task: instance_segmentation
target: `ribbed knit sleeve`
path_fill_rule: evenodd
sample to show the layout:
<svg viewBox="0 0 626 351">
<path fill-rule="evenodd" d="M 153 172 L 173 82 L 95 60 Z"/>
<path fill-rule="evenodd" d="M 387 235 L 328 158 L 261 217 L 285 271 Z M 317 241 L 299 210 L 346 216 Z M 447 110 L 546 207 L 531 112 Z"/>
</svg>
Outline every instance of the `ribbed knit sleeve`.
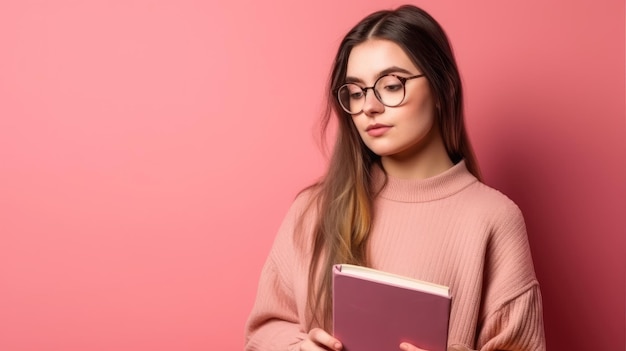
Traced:
<svg viewBox="0 0 626 351">
<path fill-rule="evenodd" d="M 274 263 L 270 258 L 265 265 L 262 272 L 255 304 L 246 328 L 246 350 L 277 350 L 296 350 L 298 345 L 307 335 L 300 330 L 296 306 L 293 293 L 277 271 Z"/>
<path fill-rule="evenodd" d="M 484 270 L 483 293 L 475 345 L 479 351 L 509 350 L 513 351 L 545 351 L 545 344 L 541 294 L 535 275 L 523 217 L 517 206 L 511 202 L 497 209 L 487 245 Z M 456 350 L 468 350 L 457 345 Z"/>
<path fill-rule="evenodd" d="M 299 344 L 306 336 L 304 329 L 304 318 L 303 307 L 306 301 L 306 273 L 303 275 L 307 258 L 302 255 L 302 249 L 295 244 L 294 234 L 297 220 L 302 214 L 303 208 L 307 200 L 301 195 L 293 204 L 287 214 L 279 230 L 269 255 L 262 270 L 259 281 L 256 299 L 245 328 L 245 350 L 266 351 L 277 351 L 296 350 Z"/>
<path fill-rule="evenodd" d="M 537 284 L 533 284 L 519 296 L 505 304 L 486 319 L 481 329 L 477 343 L 480 347 L 480 351 L 497 350 L 545 350 L 541 300 L 539 288 Z"/>
<path fill-rule="evenodd" d="M 532 284 L 526 291 L 497 310 L 486 319 L 479 332 L 476 350 L 485 351 L 502 351 L 506 350 L 517 351 L 537 350 L 545 351 L 545 344 L 540 290 L 538 284 Z M 454 344 L 449 346 L 448 351 L 475 351 L 461 344 Z"/>
</svg>

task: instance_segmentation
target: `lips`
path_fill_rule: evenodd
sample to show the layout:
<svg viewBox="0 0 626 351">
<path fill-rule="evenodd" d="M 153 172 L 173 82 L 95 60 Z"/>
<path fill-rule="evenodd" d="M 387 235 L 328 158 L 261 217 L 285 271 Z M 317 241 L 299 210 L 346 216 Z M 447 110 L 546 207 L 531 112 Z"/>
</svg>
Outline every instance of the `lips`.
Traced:
<svg viewBox="0 0 626 351">
<path fill-rule="evenodd" d="M 377 123 L 376 124 L 370 125 L 366 128 L 366 131 L 371 131 L 369 130 L 375 129 L 388 127 L 390 126 L 386 125 Z"/>
<path fill-rule="evenodd" d="M 378 124 L 369 125 L 365 130 L 370 136 L 374 136 L 374 137 L 383 135 L 384 134 L 391 128 L 391 126 L 377 123 Z"/>
</svg>

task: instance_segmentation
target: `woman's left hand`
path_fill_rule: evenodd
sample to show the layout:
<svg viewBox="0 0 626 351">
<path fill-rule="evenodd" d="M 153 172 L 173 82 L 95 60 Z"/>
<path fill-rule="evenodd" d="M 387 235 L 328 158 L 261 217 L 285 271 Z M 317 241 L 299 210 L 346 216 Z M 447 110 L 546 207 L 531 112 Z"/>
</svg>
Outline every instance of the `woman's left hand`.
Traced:
<svg viewBox="0 0 626 351">
<path fill-rule="evenodd" d="M 428 350 L 421 349 L 413 345 L 406 342 L 402 342 L 399 346 L 401 350 L 406 351 L 426 351 Z M 450 347 L 449 345 L 447 351 L 471 351 L 471 350 L 459 345 L 451 345 Z"/>
<path fill-rule="evenodd" d="M 413 345 L 406 342 L 404 342 L 399 345 L 399 346 L 401 350 L 406 351 L 429 351 L 427 350 L 421 349 Z"/>
</svg>

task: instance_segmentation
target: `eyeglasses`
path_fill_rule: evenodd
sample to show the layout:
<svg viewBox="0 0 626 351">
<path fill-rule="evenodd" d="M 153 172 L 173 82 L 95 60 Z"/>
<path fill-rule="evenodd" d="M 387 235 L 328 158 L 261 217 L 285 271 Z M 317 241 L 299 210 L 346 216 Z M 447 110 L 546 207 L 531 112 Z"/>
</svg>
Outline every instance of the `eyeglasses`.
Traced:
<svg viewBox="0 0 626 351">
<path fill-rule="evenodd" d="M 354 83 L 348 83 L 343 85 L 338 89 L 337 94 L 340 105 L 346 112 L 352 115 L 358 114 L 363 111 L 365 103 L 368 88 L 373 91 L 376 98 L 384 105 L 388 107 L 395 107 L 399 105 L 404 101 L 405 95 L 405 85 L 408 80 L 424 77 L 424 74 L 407 77 L 400 77 L 392 74 L 388 74 L 378 78 L 372 87 L 362 87 Z"/>
</svg>

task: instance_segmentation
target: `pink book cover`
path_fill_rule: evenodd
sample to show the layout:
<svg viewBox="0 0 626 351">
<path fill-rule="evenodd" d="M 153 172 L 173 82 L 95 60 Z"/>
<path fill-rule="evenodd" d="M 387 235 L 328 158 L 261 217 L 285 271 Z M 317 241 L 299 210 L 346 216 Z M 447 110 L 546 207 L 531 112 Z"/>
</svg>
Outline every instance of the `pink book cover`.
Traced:
<svg viewBox="0 0 626 351">
<path fill-rule="evenodd" d="M 448 288 L 367 268 L 344 264 L 333 266 L 333 335 L 342 342 L 345 351 L 365 351 L 398 350 L 401 342 L 408 342 L 420 348 L 431 351 L 446 351 L 451 300 Z M 425 292 L 409 286 L 422 285 L 432 292 Z M 369 277 L 359 276 L 364 274 Z"/>
</svg>

